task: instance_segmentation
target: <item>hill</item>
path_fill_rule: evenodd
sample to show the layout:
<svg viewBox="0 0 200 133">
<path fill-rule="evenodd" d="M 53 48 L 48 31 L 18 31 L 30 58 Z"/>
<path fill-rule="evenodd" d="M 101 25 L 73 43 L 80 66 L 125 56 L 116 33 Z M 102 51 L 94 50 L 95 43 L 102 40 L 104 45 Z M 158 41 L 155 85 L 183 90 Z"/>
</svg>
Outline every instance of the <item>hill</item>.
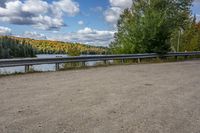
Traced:
<svg viewBox="0 0 200 133">
<path fill-rule="evenodd" d="M 59 41 L 43 40 L 36 40 L 28 38 L 26 38 L 12 37 L 14 36 L 10 37 L 19 41 L 23 44 L 31 45 L 35 50 L 36 48 L 37 53 L 44 54 L 66 54 L 72 49 L 76 48 L 82 54 L 105 54 L 107 50 L 107 48 L 105 47 L 97 46 L 93 46 L 79 43 L 63 42 Z"/>
</svg>

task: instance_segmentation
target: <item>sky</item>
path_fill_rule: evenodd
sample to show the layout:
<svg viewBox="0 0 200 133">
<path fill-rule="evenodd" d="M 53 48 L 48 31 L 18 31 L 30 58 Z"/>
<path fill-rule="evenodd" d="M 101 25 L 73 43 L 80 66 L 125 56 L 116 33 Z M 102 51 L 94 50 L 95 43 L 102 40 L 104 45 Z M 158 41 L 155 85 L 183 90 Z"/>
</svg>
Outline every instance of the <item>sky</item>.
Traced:
<svg viewBox="0 0 200 133">
<path fill-rule="evenodd" d="M 0 0 L 0 35 L 10 35 L 20 37 L 24 37 L 36 39 L 55 40 L 63 41 L 68 42 L 77 42 L 91 45 L 106 46 L 113 40 L 114 34 L 116 30 L 116 24 L 120 14 L 125 8 L 129 8 L 132 4 L 132 0 Z M 194 15 L 195 13 L 199 22 L 200 20 L 200 0 L 195 0 L 191 8 Z"/>
</svg>

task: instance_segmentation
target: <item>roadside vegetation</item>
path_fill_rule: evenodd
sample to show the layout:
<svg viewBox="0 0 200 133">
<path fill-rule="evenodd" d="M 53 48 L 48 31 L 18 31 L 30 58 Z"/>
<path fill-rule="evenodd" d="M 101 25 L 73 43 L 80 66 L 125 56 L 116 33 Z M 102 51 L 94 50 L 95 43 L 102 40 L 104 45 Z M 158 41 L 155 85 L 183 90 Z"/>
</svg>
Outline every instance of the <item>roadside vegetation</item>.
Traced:
<svg viewBox="0 0 200 133">
<path fill-rule="evenodd" d="M 186 1 L 179 0 L 173 1 L 175 0 L 134 0 L 133 3 L 132 8 L 128 9 L 125 9 L 121 15 L 117 25 L 117 31 L 115 35 L 114 41 L 110 45 L 110 49 L 113 54 L 123 54 L 146 53 L 155 53 L 164 54 L 171 51 L 177 52 L 184 51 L 196 51 L 200 50 L 200 22 L 196 22 L 196 17 L 191 14 L 191 8 L 193 0 L 184 0 Z"/>
</svg>

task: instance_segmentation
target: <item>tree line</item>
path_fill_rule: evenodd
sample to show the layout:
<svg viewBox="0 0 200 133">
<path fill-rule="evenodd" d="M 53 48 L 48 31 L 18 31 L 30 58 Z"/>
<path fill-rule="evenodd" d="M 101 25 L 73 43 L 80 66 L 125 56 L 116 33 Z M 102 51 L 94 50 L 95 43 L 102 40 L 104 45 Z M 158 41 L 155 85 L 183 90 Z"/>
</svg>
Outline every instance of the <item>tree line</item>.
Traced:
<svg viewBox="0 0 200 133">
<path fill-rule="evenodd" d="M 21 41 L 21 42 L 18 40 L 5 36 L 0 36 L 0 58 L 5 58 L 22 57 L 35 57 L 36 55 L 36 50 L 30 45 L 26 43 L 24 42 L 26 41 Z"/>
<path fill-rule="evenodd" d="M 77 43 L 72 43 L 56 41 L 44 40 L 37 40 L 26 38 L 22 38 L 10 36 L 0 36 L 0 58 L 5 58 L 24 57 L 35 57 L 37 53 L 38 54 L 67 54 L 71 56 L 78 56 L 82 54 L 106 54 L 108 48 L 99 46 L 93 46 Z"/>
<path fill-rule="evenodd" d="M 24 42 L 30 45 L 34 48 L 36 49 L 38 54 L 67 54 L 75 49 L 78 50 L 75 52 L 79 52 L 81 54 L 105 54 L 108 48 L 99 46 L 94 46 L 78 43 L 63 42 L 59 41 L 43 40 L 37 40 L 26 38 L 22 38 L 12 37 L 20 41 L 26 41 Z"/>
<path fill-rule="evenodd" d="M 145 53 L 156 53 L 163 54 L 172 51 L 180 52 L 181 51 L 195 51 L 200 50 L 200 22 L 196 22 L 196 17 L 191 14 L 191 8 L 193 0 L 134 0 L 131 8 L 124 10 L 119 19 L 117 25 L 117 31 L 114 37 L 114 41 L 110 45 L 110 49 L 112 53 L 117 54 L 122 54 Z"/>
</svg>

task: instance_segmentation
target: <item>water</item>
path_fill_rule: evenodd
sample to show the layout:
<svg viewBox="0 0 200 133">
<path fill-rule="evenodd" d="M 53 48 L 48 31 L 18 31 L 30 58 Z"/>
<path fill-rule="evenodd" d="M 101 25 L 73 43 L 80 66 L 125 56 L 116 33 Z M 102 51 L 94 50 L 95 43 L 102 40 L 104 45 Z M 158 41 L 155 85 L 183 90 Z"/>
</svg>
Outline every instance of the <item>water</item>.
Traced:
<svg viewBox="0 0 200 133">
<path fill-rule="evenodd" d="M 25 70 L 24 66 L 20 66 L 18 67 L 12 67 L 0 68 L 0 74 L 6 74 L 19 73 L 23 73 Z M 44 64 L 42 65 L 35 65 L 31 66 L 31 69 L 34 71 L 55 71 L 55 64 Z M 61 54 L 39 54 L 38 53 L 37 58 L 47 58 L 62 57 L 67 57 L 67 55 Z M 93 61 L 89 62 L 86 62 L 86 66 L 93 66 L 97 64 L 97 63 L 101 63 L 101 61 Z M 61 69 L 63 66 L 61 63 L 60 65 Z M 89 54 L 88 56 L 90 56 Z"/>
</svg>

